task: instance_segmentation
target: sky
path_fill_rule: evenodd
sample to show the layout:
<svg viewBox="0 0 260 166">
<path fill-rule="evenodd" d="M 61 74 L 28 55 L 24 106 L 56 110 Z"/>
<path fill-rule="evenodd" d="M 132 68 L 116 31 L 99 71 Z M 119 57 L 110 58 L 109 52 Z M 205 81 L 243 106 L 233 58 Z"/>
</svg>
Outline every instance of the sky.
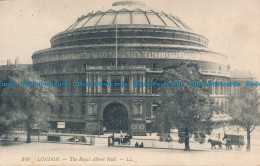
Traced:
<svg viewBox="0 0 260 166">
<path fill-rule="evenodd" d="M 156 11 L 164 11 L 172 14 L 178 17 L 184 22 L 192 28 L 194 32 L 209 38 L 209 48 L 230 57 L 228 62 L 233 70 L 245 69 L 251 71 L 259 80 L 260 76 L 260 0 L 145 0 L 146 8 L 150 8 Z M 101 10 L 105 11 L 112 7 L 112 3 L 117 0 L 25 0 L 0 0 L 0 64 L 4 65 L 8 59 L 13 60 L 18 56 L 22 64 L 27 64 L 32 63 L 31 56 L 36 51 L 50 47 L 50 40 L 53 35 L 65 30 L 77 20 L 77 18 L 90 12 Z"/>
</svg>

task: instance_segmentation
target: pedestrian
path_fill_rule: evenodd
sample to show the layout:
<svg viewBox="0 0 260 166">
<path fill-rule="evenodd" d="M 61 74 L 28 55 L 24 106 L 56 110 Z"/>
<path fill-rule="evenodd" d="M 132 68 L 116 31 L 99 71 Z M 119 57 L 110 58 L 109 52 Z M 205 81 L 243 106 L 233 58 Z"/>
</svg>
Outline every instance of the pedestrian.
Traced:
<svg viewBox="0 0 260 166">
<path fill-rule="evenodd" d="M 87 135 L 85 133 L 84 138 L 85 138 L 84 142 L 87 143 Z"/>
<path fill-rule="evenodd" d="M 114 132 L 112 135 L 112 146 L 114 146 Z"/>
<path fill-rule="evenodd" d="M 123 143 L 123 134 L 121 129 L 120 132 L 120 143 Z"/>
<path fill-rule="evenodd" d="M 143 148 L 144 147 L 143 142 L 139 145 L 139 148 Z"/>
</svg>

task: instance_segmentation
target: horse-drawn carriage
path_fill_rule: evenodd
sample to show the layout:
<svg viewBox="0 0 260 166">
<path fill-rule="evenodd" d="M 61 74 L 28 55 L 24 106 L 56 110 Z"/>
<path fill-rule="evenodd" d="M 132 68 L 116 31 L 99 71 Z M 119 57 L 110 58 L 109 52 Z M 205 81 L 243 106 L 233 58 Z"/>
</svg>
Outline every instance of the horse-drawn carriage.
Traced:
<svg viewBox="0 0 260 166">
<path fill-rule="evenodd" d="M 113 134 L 112 137 L 111 135 L 112 141 L 113 146 L 115 142 L 117 142 L 119 146 L 121 144 L 126 145 L 126 144 L 130 145 L 130 142 L 133 136 L 131 135 L 133 134 L 128 135 L 124 135 L 120 134 L 118 137 L 117 134 Z"/>
<path fill-rule="evenodd" d="M 235 135 L 225 134 L 222 140 L 225 140 L 226 138 L 226 144 L 225 142 L 226 149 L 230 150 L 232 149 L 232 145 L 234 145 L 237 150 L 242 150 L 243 147 L 245 143 L 244 142 L 244 136 L 240 135 Z M 218 147 L 218 149 L 222 149 L 222 141 L 209 139 L 208 142 L 211 143 L 211 147 L 212 149 L 215 148 L 216 150 L 216 144 Z"/>
<path fill-rule="evenodd" d="M 240 135 L 233 135 L 225 134 L 223 138 L 224 141 L 226 138 L 226 144 L 225 144 L 227 149 L 232 149 L 232 145 L 235 145 L 235 148 L 238 150 L 242 150 L 243 147 L 245 143 L 244 142 L 244 136 Z"/>
<path fill-rule="evenodd" d="M 173 141 L 172 136 L 171 138 L 170 134 L 164 134 L 160 135 L 159 141 L 162 142 L 162 141 L 169 142 Z"/>
</svg>

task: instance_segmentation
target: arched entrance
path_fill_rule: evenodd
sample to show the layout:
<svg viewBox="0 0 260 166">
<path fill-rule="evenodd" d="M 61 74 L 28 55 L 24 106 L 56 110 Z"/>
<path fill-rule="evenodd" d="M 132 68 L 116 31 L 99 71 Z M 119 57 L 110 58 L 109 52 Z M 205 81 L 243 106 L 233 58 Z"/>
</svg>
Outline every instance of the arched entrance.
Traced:
<svg viewBox="0 0 260 166">
<path fill-rule="evenodd" d="M 118 103 L 112 103 L 108 105 L 107 105 L 104 110 L 103 113 L 103 127 L 105 127 L 107 132 L 120 132 L 120 130 L 124 132 L 128 131 L 128 113 L 126 109 L 122 104 Z"/>
</svg>

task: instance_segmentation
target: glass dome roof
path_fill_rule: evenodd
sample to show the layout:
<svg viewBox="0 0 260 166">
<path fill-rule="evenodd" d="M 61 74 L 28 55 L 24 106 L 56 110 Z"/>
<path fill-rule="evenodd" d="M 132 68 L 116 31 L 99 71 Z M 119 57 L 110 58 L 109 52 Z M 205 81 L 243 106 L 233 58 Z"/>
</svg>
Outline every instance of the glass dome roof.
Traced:
<svg viewBox="0 0 260 166">
<path fill-rule="evenodd" d="M 89 13 L 86 15 L 84 15 L 77 20 L 74 24 L 70 26 L 67 30 L 71 30 L 80 28 L 97 26 L 112 25 L 144 25 L 151 26 L 149 25 L 156 26 L 171 27 L 175 29 L 187 31 L 191 31 L 191 28 L 189 27 L 178 18 L 170 14 L 167 14 L 163 12 L 156 12 L 153 10 L 143 10 L 139 8 L 131 10 L 124 8 L 123 9 L 117 10 L 110 9 L 110 10 L 104 12 L 100 11 L 98 11 L 94 13 Z"/>
</svg>

